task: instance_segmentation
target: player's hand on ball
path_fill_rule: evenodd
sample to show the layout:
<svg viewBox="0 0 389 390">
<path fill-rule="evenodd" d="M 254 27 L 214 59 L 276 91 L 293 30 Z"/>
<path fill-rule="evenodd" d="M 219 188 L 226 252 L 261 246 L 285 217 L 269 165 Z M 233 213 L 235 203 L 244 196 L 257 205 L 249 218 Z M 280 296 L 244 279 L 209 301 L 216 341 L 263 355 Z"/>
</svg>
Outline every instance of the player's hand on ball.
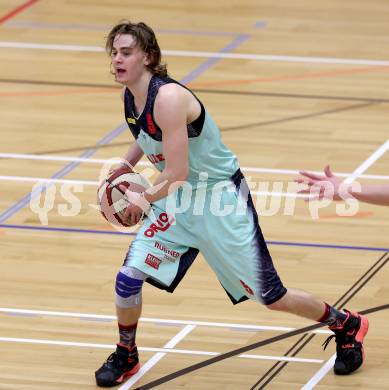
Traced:
<svg viewBox="0 0 389 390">
<path fill-rule="evenodd" d="M 145 214 L 147 215 L 151 207 L 150 203 L 146 200 L 143 193 L 138 193 L 130 191 L 126 191 L 126 197 L 129 204 L 127 208 L 121 213 L 123 223 L 130 223 L 130 225 L 134 225 L 138 223 Z"/>
<path fill-rule="evenodd" d="M 110 170 L 108 172 L 108 176 L 112 176 L 115 172 L 124 169 L 122 168 L 127 168 L 132 170 L 132 167 L 127 164 L 123 163 L 119 163 L 121 164 L 111 167 Z"/>
<path fill-rule="evenodd" d="M 133 226 L 138 223 L 144 214 L 148 214 L 151 206 L 147 200 L 141 194 L 148 189 L 151 185 L 141 174 L 134 172 L 130 166 L 122 165 L 113 169 L 109 175 L 100 183 L 97 193 L 97 200 L 102 216 L 110 223 L 115 226 L 126 227 Z"/>
</svg>

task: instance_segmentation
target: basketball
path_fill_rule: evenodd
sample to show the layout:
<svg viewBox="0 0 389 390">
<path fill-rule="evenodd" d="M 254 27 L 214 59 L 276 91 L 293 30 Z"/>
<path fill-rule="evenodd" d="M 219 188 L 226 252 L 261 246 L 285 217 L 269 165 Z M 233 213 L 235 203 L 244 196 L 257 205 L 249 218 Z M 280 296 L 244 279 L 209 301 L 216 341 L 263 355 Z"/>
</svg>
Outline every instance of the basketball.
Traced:
<svg viewBox="0 0 389 390">
<path fill-rule="evenodd" d="M 133 226 L 130 221 L 123 223 L 120 214 L 125 211 L 129 204 L 128 197 L 128 191 L 139 193 L 141 193 L 151 186 L 147 179 L 143 177 L 140 173 L 134 172 L 130 167 L 122 166 L 114 171 L 105 179 L 100 183 L 97 193 L 97 203 L 99 206 L 102 216 L 110 223 L 116 226 L 125 227 Z"/>
</svg>

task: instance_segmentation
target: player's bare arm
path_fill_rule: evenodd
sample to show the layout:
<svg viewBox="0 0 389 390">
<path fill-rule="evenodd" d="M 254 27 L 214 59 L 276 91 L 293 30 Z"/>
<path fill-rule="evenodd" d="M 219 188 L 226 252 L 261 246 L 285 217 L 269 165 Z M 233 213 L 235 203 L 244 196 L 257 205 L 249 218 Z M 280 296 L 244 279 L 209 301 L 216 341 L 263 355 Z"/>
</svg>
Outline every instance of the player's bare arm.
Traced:
<svg viewBox="0 0 389 390">
<path fill-rule="evenodd" d="M 373 185 L 367 184 L 362 186 L 360 192 L 351 191 L 352 196 L 359 200 L 363 202 L 368 203 L 385 206 L 389 206 L 389 185 Z"/>
<path fill-rule="evenodd" d="M 144 153 L 136 141 L 134 143 L 130 145 L 128 150 L 126 154 L 124 155 L 123 159 L 126 165 L 127 162 L 131 167 L 135 167 L 144 154 Z"/>
<path fill-rule="evenodd" d="M 163 134 L 163 153 L 165 161 L 165 168 L 159 175 L 151 188 L 141 195 L 133 194 L 134 197 L 143 197 L 149 204 L 154 202 L 167 196 L 181 185 L 186 180 L 188 173 L 188 146 L 187 123 L 195 118 L 197 108 L 193 101 L 197 102 L 195 98 L 187 91 L 178 85 L 170 84 L 160 88 L 155 102 L 154 111 L 155 121 L 161 129 Z M 129 219 L 133 222 L 139 220 L 145 211 L 136 205 L 142 204 L 142 199 L 134 199 L 123 215 L 123 220 Z"/>
<path fill-rule="evenodd" d="M 163 153 L 165 160 L 165 168 L 156 180 L 153 187 L 148 190 L 145 195 L 146 199 L 151 203 L 167 196 L 169 192 L 174 190 L 187 179 L 188 171 L 188 146 L 187 123 L 191 121 L 193 114 L 192 99 L 195 100 L 193 96 L 181 86 L 170 84 L 165 86 L 161 87 L 155 102 L 154 113 L 155 120 L 161 129 L 163 134 Z"/>
</svg>

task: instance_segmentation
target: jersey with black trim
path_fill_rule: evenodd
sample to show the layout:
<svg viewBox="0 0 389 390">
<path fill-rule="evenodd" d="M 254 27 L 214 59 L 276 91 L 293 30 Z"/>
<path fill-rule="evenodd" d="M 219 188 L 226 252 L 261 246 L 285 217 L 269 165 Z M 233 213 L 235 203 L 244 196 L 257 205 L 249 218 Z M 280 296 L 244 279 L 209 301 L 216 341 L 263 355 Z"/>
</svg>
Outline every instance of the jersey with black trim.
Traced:
<svg viewBox="0 0 389 390">
<path fill-rule="evenodd" d="M 134 101 L 134 97 L 128 88 L 125 89 L 124 98 L 124 104 L 126 121 L 138 144 L 147 157 L 159 171 L 163 171 L 165 164 L 165 159 L 163 155 L 163 132 L 155 121 L 153 113 L 155 100 L 161 86 L 171 83 L 177 84 L 190 91 L 200 104 L 201 110 L 199 117 L 187 125 L 189 164 L 189 172 L 187 180 L 192 183 L 198 182 L 201 174 L 206 172 L 209 182 L 216 181 L 227 180 L 236 172 L 239 167 L 238 161 L 235 155 L 222 143 L 219 129 L 200 100 L 196 96 L 193 92 L 175 80 L 168 77 L 162 77 L 155 75 L 151 78 L 149 85 L 147 99 L 143 112 L 139 115 L 137 115 Z"/>
</svg>

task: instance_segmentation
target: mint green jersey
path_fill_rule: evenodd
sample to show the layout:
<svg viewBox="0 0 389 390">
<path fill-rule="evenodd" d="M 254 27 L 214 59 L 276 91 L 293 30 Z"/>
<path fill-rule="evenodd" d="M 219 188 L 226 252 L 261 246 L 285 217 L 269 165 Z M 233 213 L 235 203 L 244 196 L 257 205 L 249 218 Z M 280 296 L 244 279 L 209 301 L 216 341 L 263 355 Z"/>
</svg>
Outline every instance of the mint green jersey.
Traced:
<svg viewBox="0 0 389 390">
<path fill-rule="evenodd" d="M 235 155 L 222 142 L 219 129 L 200 101 L 196 98 L 199 102 L 201 106 L 201 113 L 199 117 L 191 123 L 187 125 L 189 144 L 189 172 L 187 181 L 193 185 L 199 181 L 200 174 L 205 173 L 210 184 L 228 179 L 236 172 L 239 167 L 238 161 Z M 154 120 L 153 112 L 154 102 L 157 94 L 160 87 L 168 83 L 178 83 L 170 78 L 162 78 L 154 75 L 149 84 L 147 101 L 143 112 L 137 117 L 133 97 L 128 88 L 125 93 L 125 113 L 127 122 L 133 134 L 139 145 L 147 157 L 160 172 L 165 168 L 165 160 L 163 155 L 162 132 Z"/>
<path fill-rule="evenodd" d="M 246 183 L 240 170 L 237 158 L 222 142 L 219 129 L 200 101 L 201 115 L 187 126 L 189 145 L 189 174 L 186 183 L 171 195 L 152 204 L 153 218 L 150 214 L 145 219 L 130 247 L 123 265 L 138 269 L 148 276 L 146 280 L 157 287 L 173 292 L 197 256 L 201 252 L 234 304 L 250 298 L 267 304 L 275 302 L 285 294 L 286 290 L 276 272 L 258 223 L 258 218 Z M 163 153 L 163 134 L 153 118 L 154 101 L 160 87 L 168 83 L 176 83 L 173 79 L 154 76 L 150 81 L 146 105 L 143 112 L 137 117 L 133 96 L 127 88 L 124 97 L 126 120 L 137 142 L 148 158 L 159 171 L 163 171 L 165 164 Z M 188 194 L 185 189 L 189 186 L 191 190 Z M 240 208 L 247 203 L 247 208 Z"/>
</svg>

